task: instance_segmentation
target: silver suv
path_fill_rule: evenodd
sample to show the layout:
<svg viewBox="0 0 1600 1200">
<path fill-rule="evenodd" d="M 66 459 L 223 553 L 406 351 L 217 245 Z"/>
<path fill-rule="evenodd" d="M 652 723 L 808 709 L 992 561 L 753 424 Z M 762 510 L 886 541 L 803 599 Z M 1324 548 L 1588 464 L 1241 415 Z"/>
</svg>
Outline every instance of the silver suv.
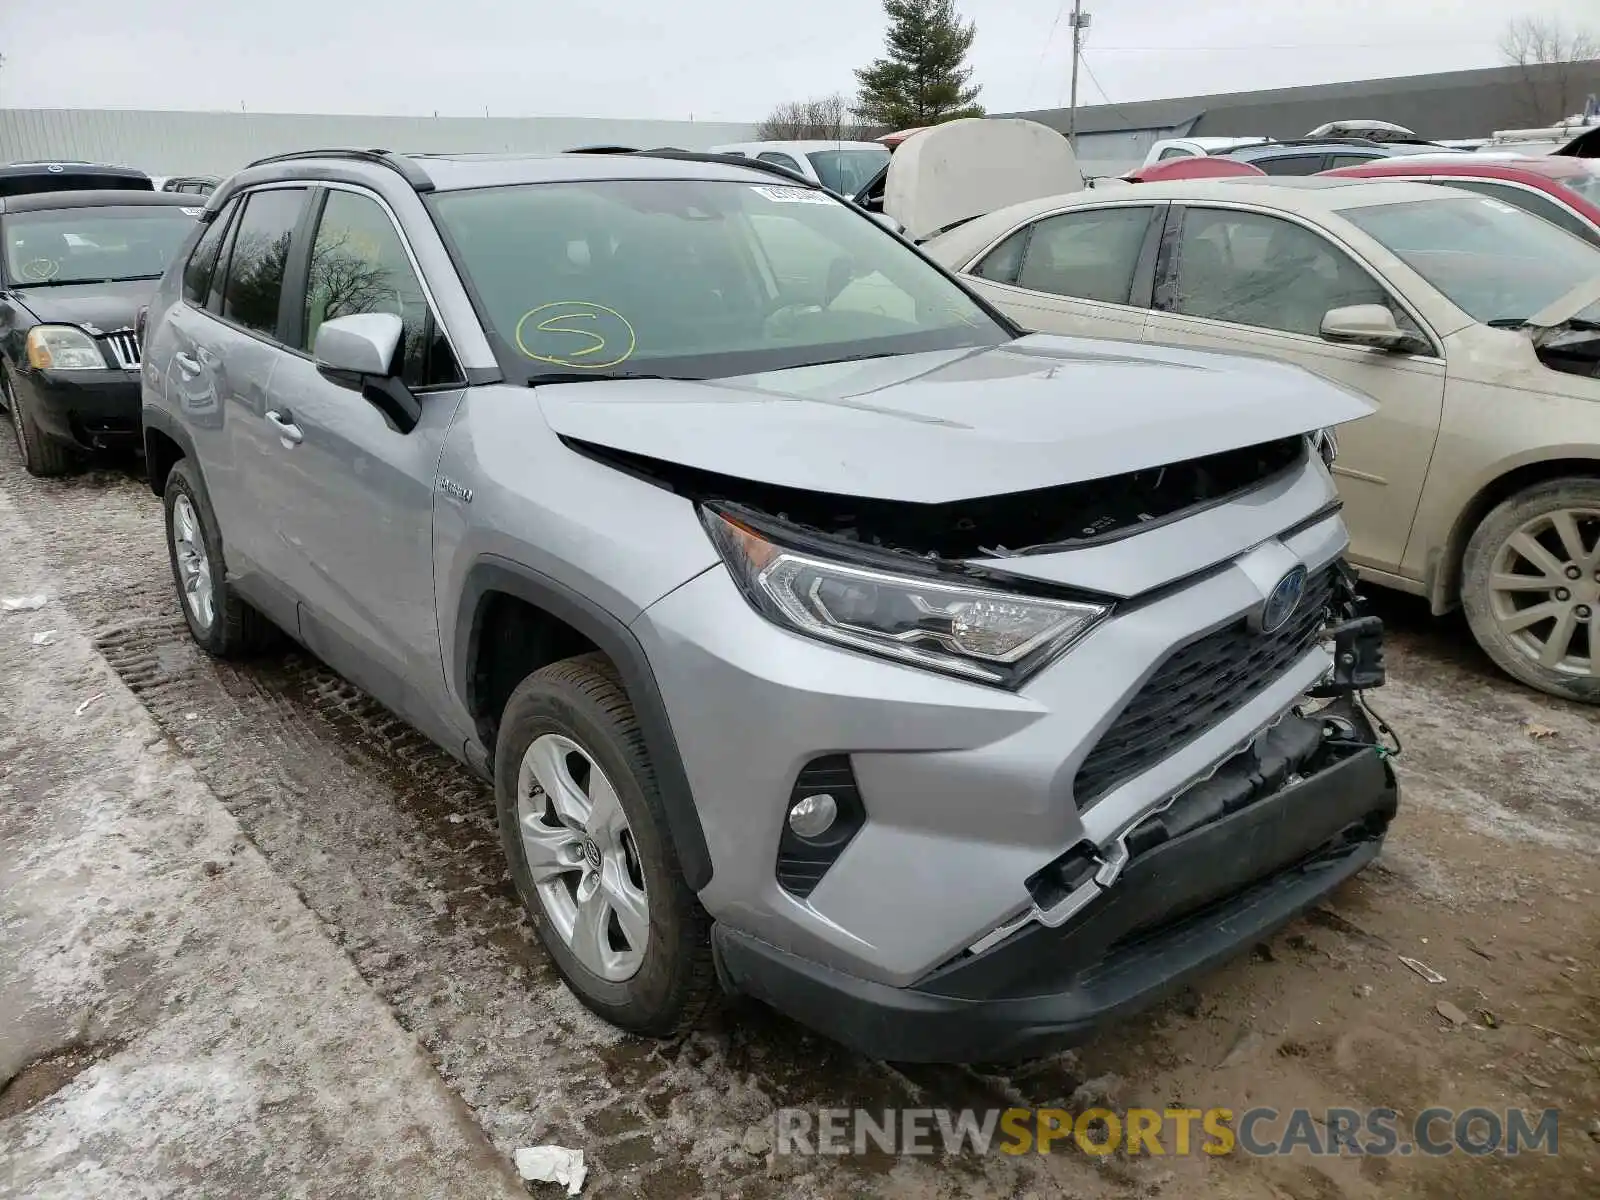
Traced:
<svg viewBox="0 0 1600 1200">
<path fill-rule="evenodd" d="M 509 868 L 544 946 L 582 1002 L 625 1030 L 668 1036 L 693 1024 L 718 989 L 750 994 L 871 1055 L 900 1060 L 999 1060 L 1049 1049 L 1146 1002 L 1300 912 L 1376 856 L 1398 800 L 1394 776 L 1359 696 L 1382 679 L 1381 629 L 1355 613 L 1325 429 L 1368 412 L 1364 400 L 1301 369 L 1262 360 L 1023 333 L 872 217 L 789 175 L 684 152 L 503 158 L 400 156 L 345 150 L 256 163 L 220 185 L 148 314 L 142 409 L 152 488 L 165 499 L 173 575 L 193 637 L 216 656 L 247 653 L 277 626 L 493 781 Z"/>
</svg>

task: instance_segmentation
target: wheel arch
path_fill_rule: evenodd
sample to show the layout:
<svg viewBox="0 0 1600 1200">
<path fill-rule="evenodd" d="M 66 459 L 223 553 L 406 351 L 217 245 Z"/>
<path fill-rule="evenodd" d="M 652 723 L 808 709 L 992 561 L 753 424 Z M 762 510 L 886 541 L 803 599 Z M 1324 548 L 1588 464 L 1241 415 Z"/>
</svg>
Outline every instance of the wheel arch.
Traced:
<svg viewBox="0 0 1600 1200">
<path fill-rule="evenodd" d="M 500 714 L 494 703 L 502 687 L 492 681 L 490 637 L 506 619 L 522 619 L 542 624 L 532 638 L 561 659 L 593 648 L 605 654 L 615 666 L 634 709 L 654 770 L 678 860 L 688 886 L 697 893 L 711 881 L 712 865 L 704 833 L 664 700 L 643 647 L 625 623 L 587 597 L 542 573 L 497 556 L 484 556 L 469 569 L 463 583 L 453 639 L 452 685 L 466 706 L 492 763 L 494 731 Z M 520 616 L 506 617 L 508 602 L 512 612 Z"/>
<path fill-rule="evenodd" d="M 1600 478 L 1600 454 L 1573 453 L 1513 465 L 1503 464 L 1499 472 L 1479 488 L 1459 512 L 1442 549 L 1430 558 L 1426 591 L 1432 612 L 1440 616 L 1459 606 L 1466 548 L 1473 532 L 1490 511 L 1512 495 L 1548 480 L 1573 476 Z"/>
<path fill-rule="evenodd" d="M 142 410 L 143 437 L 146 459 L 147 480 L 152 492 L 159 497 L 163 494 L 167 478 L 173 466 L 181 459 L 187 458 L 196 461 L 193 442 L 188 433 L 178 422 L 165 413 L 147 407 Z"/>
</svg>

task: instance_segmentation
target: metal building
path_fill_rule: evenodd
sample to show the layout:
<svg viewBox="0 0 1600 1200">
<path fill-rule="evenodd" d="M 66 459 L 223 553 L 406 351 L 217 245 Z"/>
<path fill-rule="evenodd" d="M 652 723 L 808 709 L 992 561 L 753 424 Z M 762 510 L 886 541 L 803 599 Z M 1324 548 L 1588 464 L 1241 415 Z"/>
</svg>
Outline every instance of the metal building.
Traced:
<svg viewBox="0 0 1600 1200">
<path fill-rule="evenodd" d="M 0 163 L 21 159 L 78 159 L 134 166 L 155 175 L 194 174 L 227 175 L 255 158 L 299 149 L 336 146 L 379 147 L 399 151 L 554 152 L 582 145 L 609 144 L 696 149 L 754 138 L 754 126 L 742 124 L 583 118 L 430 118 L 336 115 L 84 109 L 0 109 Z"/>
<path fill-rule="evenodd" d="M 1334 120 L 1377 119 L 1401 124 L 1430 139 L 1486 137 L 1496 130 L 1550 125 L 1582 110 L 1589 94 L 1600 92 L 1600 61 L 1494 68 L 1280 89 L 1084 107 L 1078 109 L 1079 156 L 1089 174 L 1118 173 L 1141 162 L 1154 141 L 1185 136 L 1234 136 L 1301 137 L 1317 126 Z M 1003 114 L 1035 120 L 1065 132 L 1068 122 L 1065 109 Z"/>
</svg>

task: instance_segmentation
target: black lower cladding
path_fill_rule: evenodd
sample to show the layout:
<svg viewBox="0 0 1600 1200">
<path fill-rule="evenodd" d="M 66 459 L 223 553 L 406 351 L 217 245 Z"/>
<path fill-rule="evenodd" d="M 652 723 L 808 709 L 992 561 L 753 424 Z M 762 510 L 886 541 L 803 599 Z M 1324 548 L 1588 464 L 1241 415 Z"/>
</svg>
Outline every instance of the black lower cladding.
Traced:
<svg viewBox="0 0 1600 1200">
<path fill-rule="evenodd" d="M 866 981 L 791 954 L 720 924 L 713 929 L 719 973 L 726 988 L 754 997 L 860 1052 L 896 1062 L 1001 1062 L 1046 1053 L 1080 1042 L 1106 1021 L 1136 1012 L 1259 940 L 1317 902 L 1375 858 L 1398 803 L 1398 786 L 1388 761 L 1372 746 L 1329 739 L 1302 779 L 1290 772 L 1279 789 L 1199 826 L 1151 837 L 1109 890 L 1059 930 L 1033 924 L 983 954 L 959 957 L 907 989 Z"/>
<path fill-rule="evenodd" d="M 800 836 L 786 820 L 781 837 L 776 870 L 780 886 L 800 899 L 809 896 L 838 857 L 863 826 L 865 819 L 864 807 L 848 755 L 837 754 L 820 757 L 807 763 L 798 774 L 791 791 L 789 810 L 809 796 L 827 796 L 832 798 L 838 816 L 824 832 L 810 837 Z"/>
<path fill-rule="evenodd" d="M 141 401 L 139 372 L 118 370 L 84 371 L 33 370 L 14 374 L 13 381 L 42 432 L 59 441 L 72 443 L 87 449 L 106 449 L 136 446 L 140 440 Z"/>
<path fill-rule="evenodd" d="M 1267 635 L 1253 631 L 1243 618 L 1180 648 L 1162 663 L 1102 735 L 1079 768 L 1072 785 L 1075 805 L 1083 810 L 1122 783 L 1175 752 L 1263 691 L 1305 654 L 1317 640 L 1329 618 L 1330 607 L 1337 600 L 1342 575 L 1336 562 L 1310 576 L 1302 600 L 1283 627 Z"/>
</svg>

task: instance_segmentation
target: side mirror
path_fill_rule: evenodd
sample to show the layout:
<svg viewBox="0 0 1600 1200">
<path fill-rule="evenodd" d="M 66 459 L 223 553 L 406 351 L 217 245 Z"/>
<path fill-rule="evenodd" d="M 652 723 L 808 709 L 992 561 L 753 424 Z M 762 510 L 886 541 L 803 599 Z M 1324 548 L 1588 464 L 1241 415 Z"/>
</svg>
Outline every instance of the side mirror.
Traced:
<svg viewBox="0 0 1600 1200">
<path fill-rule="evenodd" d="M 905 226 L 895 218 L 885 213 L 879 211 L 868 214 L 876 221 L 891 232 L 899 236 L 905 236 Z"/>
<path fill-rule="evenodd" d="M 403 333 L 402 318 L 388 313 L 371 313 L 340 317 L 324 322 L 318 329 L 314 343 L 314 359 L 318 369 L 326 372 L 358 376 L 387 377 Z"/>
<path fill-rule="evenodd" d="M 1416 335 L 1400 330 L 1389 307 L 1377 304 L 1364 304 L 1336 308 L 1328 311 L 1321 324 L 1320 334 L 1323 339 L 1331 342 L 1362 346 L 1400 353 L 1416 353 L 1427 349 L 1426 343 Z"/>
<path fill-rule="evenodd" d="M 401 318 L 391 313 L 353 314 L 328 320 L 319 327 L 314 342 L 313 357 L 318 370 L 335 382 L 358 389 L 363 397 L 381 412 L 392 427 L 402 434 L 409 433 L 422 418 L 421 404 L 402 380 L 390 371 L 405 330 Z"/>
</svg>

